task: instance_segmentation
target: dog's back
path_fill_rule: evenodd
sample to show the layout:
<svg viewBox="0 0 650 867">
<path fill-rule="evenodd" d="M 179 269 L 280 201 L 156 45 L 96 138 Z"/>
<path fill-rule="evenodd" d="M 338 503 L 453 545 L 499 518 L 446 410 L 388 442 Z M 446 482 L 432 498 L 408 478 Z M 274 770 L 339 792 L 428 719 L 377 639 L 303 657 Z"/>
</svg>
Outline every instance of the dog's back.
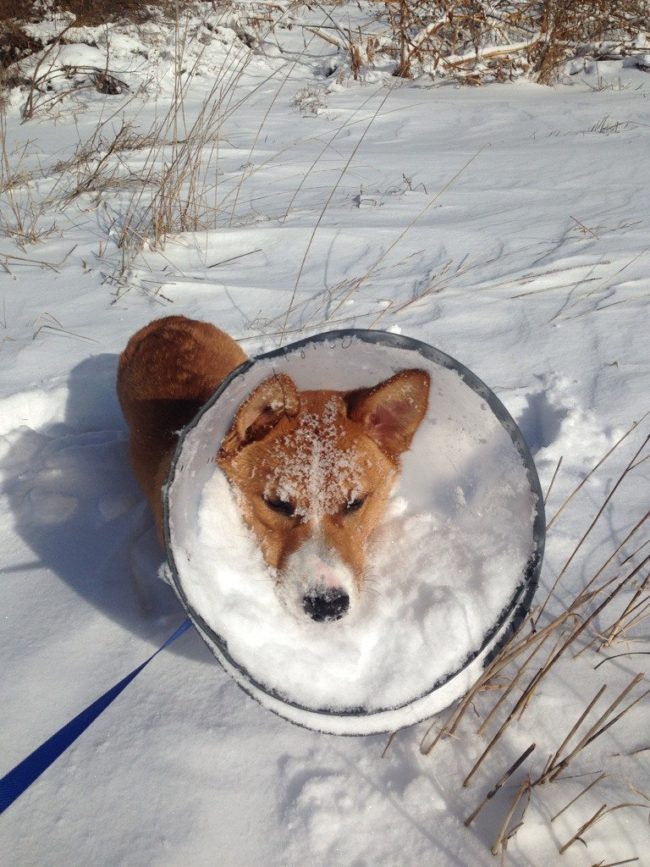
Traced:
<svg viewBox="0 0 650 867">
<path fill-rule="evenodd" d="M 119 359 L 117 389 L 121 407 L 130 430 L 130 457 L 136 477 L 150 504 L 159 535 L 162 539 L 163 525 L 161 489 L 166 479 L 179 432 L 194 416 L 228 374 L 246 360 L 246 355 L 234 340 L 213 325 L 179 316 L 170 316 L 151 322 L 132 337 Z"/>
</svg>

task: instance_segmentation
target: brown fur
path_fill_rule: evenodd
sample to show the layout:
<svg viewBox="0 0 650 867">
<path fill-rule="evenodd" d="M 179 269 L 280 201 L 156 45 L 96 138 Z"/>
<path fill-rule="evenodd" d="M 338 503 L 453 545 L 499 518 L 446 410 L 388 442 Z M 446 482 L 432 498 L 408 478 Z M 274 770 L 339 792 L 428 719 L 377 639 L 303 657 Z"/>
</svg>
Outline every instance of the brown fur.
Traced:
<svg viewBox="0 0 650 867">
<path fill-rule="evenodd" d="M 246 355 L 236 342 L 213 325 L 179 316 L 171 316 L 153 321 L 133 335 L 119 359 L 117 383 L 118 396 L 130 433 L 129 450 L 134 473 L 151 507 L 160 539 L 163 540 L 162 488 L 166 480 L 180 430 L 188 423 L 230 372 L 246 360 Z"/>
</svg>

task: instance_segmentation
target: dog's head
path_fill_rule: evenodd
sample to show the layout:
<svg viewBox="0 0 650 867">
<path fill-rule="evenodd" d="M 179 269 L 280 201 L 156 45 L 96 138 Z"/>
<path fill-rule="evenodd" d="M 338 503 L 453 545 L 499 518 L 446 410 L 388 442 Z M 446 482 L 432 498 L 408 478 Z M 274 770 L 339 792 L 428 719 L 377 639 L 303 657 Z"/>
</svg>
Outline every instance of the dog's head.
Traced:
<svg viewBox="0 0 650 867">
<path fill-rule="evenodd" d="M 381 519 L 398 472 L 400 455 L 408 448 L 428 406 L 429 375 L 421 370 L 404 370 L 372 388 L 343 392 L 322 390 L 299 392 L 289 376 L 276 374 L 259 385 L 239 409 L 218 453 L 218 463 L 236 492 L 244 519 L 257 537 L 267 563 L 277 571 L 279 591 L 292 607 L 299 607 L 315 621 L 340 619 L 362 587 L 368 539 Z"/>
</svg>

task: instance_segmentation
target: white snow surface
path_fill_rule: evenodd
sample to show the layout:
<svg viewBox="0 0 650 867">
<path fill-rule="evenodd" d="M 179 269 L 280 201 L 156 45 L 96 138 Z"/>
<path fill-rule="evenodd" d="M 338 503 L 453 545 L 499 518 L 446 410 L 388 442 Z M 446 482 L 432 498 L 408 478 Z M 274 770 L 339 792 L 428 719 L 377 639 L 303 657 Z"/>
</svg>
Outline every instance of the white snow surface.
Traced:
<svg viewBox="0 0 650 867">
<path fill-rule="evenodd" d="M 555 587 L 544 620 L 563 610 L 606 561 L 603 581 L 622 574 L 647 553 L 647 530 L 624 540 L 648 509 L 650 464 L 644 451 L 620 486 L 616 481 L 648 434 L 650 269 L 648 195 L 650 187 L 650 78 L 618 61 L 583 63 L 551 89 L 520 82 L 465 90 L 425 79 L 400 81 L 371 70 L 357 81 L 345 74 L 324 78 L 339 52 L 322 39 L 305 43 L 305 30 L 280 28 L 253 54 L 229 32 L 213 42 L 203 30 L 189 45 L 197 52 L 207 39 L 207 61 L 185 78 L 184 119 L 190 125 L 220 69 L 233 69 L 229 43 L 247 60 L 230 91 L 217 149 L 208 143 L 203 154 L 219 160 L 203 177 L 217 221 L 131 259 L 115 244 L 135 194 L 146 204 L 154 190 L 139 181 L 149 153 L 141 148 L 107 154 L 108 143 L 124 118 L 145 136 L 168 109 L 173 83 L 173 33 L 146 26 L 117 41 L 115 74 L 129 82 L 131 93 L 113 96 L 74 90 L 20 122 L 25 92 L 14 91 L 5 110 L 8 165 L 24 181 L 14 186 L 15 200 L 36 231 L 21 247 L 9 196 L 0 196 L 0 536 L 2 559 L 0 774 L 7 771 L 154 651 L 185 617 L 178 600 L 156 575 L 162 559 L 145 505 L 127 465 L 127 432 L 113 391 L 117 356 L 134 330 L 160 314 L 179 313 L 210 320 L 239 339 L 250 356 L 334 327 L 380 328 L 415 337 L 461 360 L 497 393 L 527 438 L 546 492 L 562 458 L 546 507 L 549 518 L 635 421 L 640 423 L 585 483 L 549 528 L 539 599 L 544 599 L 610 492 L 613 496 Z M 646 573 L 642 569 L 611 610 L 591 621 L 576 651 L 561 658 L 464 788 L 462 782 L 513 705 L 512 694 L 480 735 L 476 728 L 495 703 L 495 691 L 479 693 L 458 729 L 428 756 L 420 749 L 448 718 L 446 713 L 388 737 L 342 738 L 301 729 L 268 712 L 237 688 L 193 629 L 157 657 L 79 739 L 0 819 L 0 847 L 17 864 L 174 865 L 487 865 L 496 863 L 490 849 L 526 774 L 538 775 L 602 685 L 607 690 L 579 728 L 580 737 L 650 660 L 647 615 L 605 648 L 598 638 L 635 595 Z M 508 843 L 505 864 L 590 866 L 648 857 L 649 709 L 647 696 L 579 754 L 555 782 L 535 789 L 522 824 Z M 463 822 L 531 743 L 537 747 L 467 827 Z M 93 140 L 105 149 L 99 176 L 73 158 L 78 145 Z M 293 100 L 303 90 L 317 91 L 324 108 L 304 118 Z M 609 810 L 560 856 L 559 849 L 605 803 Z M 310 13 L 326 26 L 328 9 Z"/>
<path fill-rule="evenodd" d="M 169 494 L 171 545 L 183 595 L 197 614 L 227 645 L 229 657 L 267 690 L 309 709 L 339 712 L 360 709 L 368 719 L 350 721 L 356 733 L 377 731 L 373 712 L 409 705 L 455 673 L 478 651 L 521 585 L 533 547 L 534 502 L 523 461 L 510 436 L 484 399 L 459 374 L 412 351 L 341 338 L 316 342 L 290 350 L 283 356 L 257 360 L 253 367 L 238 375 L 186 435 Z M 428 411 L 402 461 L 402 469 L 384 520 L 369 544 L 370 561 L 365 585 L 342 621 L 325 624 L 311 622 L 302 609 L 302 590 L 279 588 L 240 516 L 235 494 L 214 459 L 215 445 L 226 435 L 237 407 L 260 382 L 277 372 L 289 375 L 301 390 L 327 387 L 342 390 L 371 386 L 409 367 L 427 370 L 431 379 Z M 446 689 L 442 707 L 467 690 L 464 676 L 455 693 Z M 328 719 L 308 717 L 318 728 L 327 730 Z M 399 714 L 392 714 L 391 727 L 399 727 Z M 404 724 L 413 723 L 413 714 L 405 713 Z M 337 732 L 346 728 L 336 721 Z"/>
</svg>

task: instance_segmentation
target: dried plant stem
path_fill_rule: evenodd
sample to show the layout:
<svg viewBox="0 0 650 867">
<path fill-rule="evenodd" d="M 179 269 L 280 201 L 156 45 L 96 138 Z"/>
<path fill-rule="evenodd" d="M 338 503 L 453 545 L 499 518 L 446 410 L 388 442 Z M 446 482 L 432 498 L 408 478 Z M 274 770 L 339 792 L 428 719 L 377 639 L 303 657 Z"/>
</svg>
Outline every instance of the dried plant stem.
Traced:
<svg viewBox="0 0 650 867">
<path fill-rule="evenodd" d="M 483 762 L 493 747 L 498 741 L 507 727 L 514 717 L 519 705 L 519 701 L 515 707 L 506 718 L 468 773 L 463 781 L 463 787 L 468 787 L 472 778 Z"/>
<path fill-rule="evenodd" d="M 266 122 L 272 110 L 284 87 L 287 83 L 294 71 L 298 63 L 298 59 L 288 66 L 289 67 L 284 77 L 276 89 L 270 102 L 259 124 L 245 163 L 250 164 L 254 152 Z M 231 207 L 230 222 L 232 226 L 235 215 L 240 193 L 247 175 L 246 171 L 242 173 L 241 177 L 236 189 L 234 199 Z M 313 36 L 305 46 L 305 52 L 313 40 Z"/>
<path fill-rule="evenodd" d="M 635 706 L 646 698 L 650 693 L 650 689 L 644 692 L 628 705 L 615 717 L 611 720 L 588 739 L 584 746 L 587 746 L 598 737 L 610 728 L 632 709 Z M 643 675 L 639 675 L 639 679 L 643 679 Z"/>
<path fill-rule="evenodd" d="M 465 712 L 482 686 L 497 673 L 500 667 L 500 658 L 493 660 L 480 678 L 461 700 L 458 706 L 452 714 L 447 722 L 440 730 L 429 746 L 425 746 L 426 740 L 431 731 L 433 724 L 427 729 L 421 741 L 420 750 L 422 754 L 429 755 L 441 738 L 453 734 L 464 715 Z"/>
<path fill-rule="evenodd" d="M 479 727 L 477 731 L 477 735 L 481 735 L 493 717 L 522 678 L 530 662 L 542 647 L 546 639 L 550 633 L 548 633 L 544 639 L 536 642 L 536 645 L 528 656 L 523 662 L 514 676 L 504 691 L 488 713 Z"/>
<path fill-rule="evenodd" d="M 615 483 L 609 493 L 605 498 L 592 521 L 565 563 L 552 585 L 537 615 L 536 622 L 538 622 L 559 583 L 573 560 L 581 548 L 621 484 L 626 477 L 639 454 L 644 450 L 650 438 L 649 434 L 644 440 Z"/>
<path fill-rule="evenodd" d="M 619 867 L 622 865 L 638 862 L 640 859 L 638 856 L 633 858 L 627 859 L 614 862 L 610 862 L 604 863 L 600 862 L 597 864 L 591 866 L 593 867 Z"/>
<path fill-rule="evenodd" d="M 624 632 L 630 629 L 643 620 L 649 615 L 650 602 L 650 598 L 646 597 L 637 604 L 628 614 L 632 614 L 638 607 L 640 610 L 637 614 L 621 627 L 621 632 Z"/>
<path fill-rule="evenodd" d="M 562 626 L 571 615 L 571 611 L 564 611 L 558 615 L 541 629 L 535 629 L 528 635 L 520 639 L 516 636 L 504 649 L 495 661 L 495 665 L 500 662 L 499 668 L 503 668 L 508 664 L 514 661 L 519 655 L 530 647 L 530 645 L 536 641 L 548 638 L 555 630 Z"/>
<path fill-rule="evenodd" d="M 576 832 L 559 850 L 560 854 L 562 854 L 590 827 L 594 824 L 607 808 L 607 804 L 603 804 L 590 819 L 581 826 Z"/>
<path fill-rule="evenodd" d="M 211 264 L 207 266 L 208 269 L 212 269 L 236 261 L 253 254 L 262 252 L 262 248 L 257 248 L 241 254 L 227 258 Z"/>
<path fill-rule="evenodd" d="M 648 809 L 648 803 L 630 802 L 625 802 L 627 803 L 618 804 L 612 807 L 608 808 L 604 815 L 615 812 L 621 809 L 624 809 L 632 807 L 639 807 L 643 809 Z"/>
<path fill-rule="evenodd" d="M 560 457 L 557 463 L 546 493 L 544 497 L 544 504 L 546 505 L 549 496 L 551 492 L 555 481 L 563 460 L 563 456 Z"/>
<path fill-rule="evenodd" d="M 559 758 L 559 750 L 552 766 L 547 773 L 546 780 L 554 780 L 561 771 L 566 768 L 573 758 L 615 722 L 644 696 L 642 696 L 630 705 L 607 725 L 599 728 L 611 715 L 624 699 L 627 694 L 644 678 L 644 674 L 637 674 L 631 681 L 620 693 L 582 737 L 574 748 L 563 759 Z"/>
<path fill-rule="evenodd" d="M 647 599 L 641 598 L 646 590 L 650 576 L 650 572 L 633 595 L 630 601 L 614 623 L 605 631 L 608 637 L 601 643 L 600 647 L 609 646 L 623 629 L 622 621 L 630 615 L 637 607 L 646 605 Z"/>
<path fill-rule="evenodd" d="M 637 566 L 626 576 L 617 582 L 614 588 L 587 618 L 582 618 L 565 639 L 560 637 L 550 652 L 546 662 L 536 671 L 514 706 L 464 780 L 463 785 L 467 786 L 473 776 L 513 719 L 524 712 L 538 686 L 562 655 L 616 596 L 634 577 L 644 565 L 645 561 Z M 425 744 L 430 728 L 422 739 L 420 749 L 423 754 L 429 754 L 441 739 L 454 733 L 468 708 L 479 690 L 500 671 L 535 642 L 543 642 L 558 628 L 578 612 L 570 609 L 557 617 L 542 630 L 520 640 L 495 659 L 479 680 L 460 703 L 450 718 L 437 734 L 430 744 Z M 580 598 L 582 606 L 617 579 L 613 578 L 600 588 L 590 593 L 581 593 Z M 545 771 L 546 776 L 557 769 L 553 761 Z M 575 601 L 572 608 L 578 607 Z M 503 704 L 500 697 L 498 704 Z M 530 661 L 531 654 L 526 661 Z"/>
<path fill-rule="evenodd" d="M 646 540 L 639 546 L 627 557 L 622 561 L 621 565 L 625 565 L 629 561 L 633 559 L 646 545 L 650 544 L 650 538 Z"/>
<path fill-rule="evenodd" d="M 70 29 L 74 26 L 74 22 L 70 22 L 52 39 L 36 65 L 29 84 L 29 89 L 22 112 L 22 116 L 23 122 L 32 118 L 35 111 L 35 92 L 39 92 L 39 85 L 48 77 L 48 72 L 39 75 L 41 67 L 54 51 L 59 51 L 61 47 L 61 40 Z"/>
<path fill-rule="evenodd" d="M 650 517 L 650 511 L 649 509 L 627 534 L 621 542 L 588 582 L 582 590 L 576 599 L 573 606 L 582 604 L 586 593 L 597 579 L 611 563 L 622 548 L 627 544 L 630 539 L 638 530 Z M 633 554 L 625 559 L 621 565 L 626 563 L 635 556 Z M 636 553 L 644 546 L 640 546 Z"/>
<path fill-rule="evenodd" d="M 547 769 L 540 779 L 540 782 L 546 782 L 548 773 L 556 764 L 563 751 L 571 739 L 593 707 L 598 701 L 608 686 L 603 684 L 581 714 L 560 745 L 551 760 Z"/>
<path fill-rule="evenodd" d="M 552 816 L 550 821 L 553 822 L 568 809 L 603 779 L 607 777 L 607 773 L 603 772 L 601 774 L 584 788 L 559 811 L 553 816 Z"/>
<path fill-rule="evenodd" d="M 159 140 L 149 150 L 142 175 L 148 180 L 155 178 L 156 191 L 151 200 L 143 204 L 144 190 L 133 197 L 122 220 L 118 245 L 122 251 L 122 273 L 147 242 L 159 250 L 163 248 L 170 234 L 212 227 L 226 199 L 218 201 L 219 182 L 215 167 L 223 124 L 245 101 L 250 99 L 276 77 L 285 66 L 272 71 L 242 96 L 237 98 L 237 86 L 253 55 L 235 41 L 230 44 L 223 62 L 195 118 L 186 117 L 186 96 L 203 52 L 198 54 L 189 70 L 184 67 L 184 52 L 189 39 L 188 28 L 181 28 L 177 11 L 174 92 L 171 104 L 159 127 Z M 288 10 L 284 11 L 268 25 L 270 30 Z M 242 182 L 233 193 L 236 199 Z M 163 166 L 157 173 L 157 165 Z"/>
<path fill-rule="evenodd" d="M 329 139 L 325 143 L 307 170 L 301 177 L 299 184 L 293 193 L 282 218 L 282 223 L 286 222 L 290 212 L 296 199 L 310 175 L 338 136 L 352 124 L 350 120 L 337 128 Z M 375 96 L 371 93 L 355 111 L 355 114 L 366 106 L 369 101 Z"/>
<path fill-rule="evenodd" d="M 547 660 L 537 671 L 531 679 L 524 691 L 485 749 L 481 754 L 463 781 L 463 786 L 466 787 L 493 747 L 497 743 L 512 720 L 526 708 L 534 692 L 542 680 L 565 651 L 632 578 L 642 564 L 618 583 L 615 588 L 595 610 L 576 627 L 557 649 L 553 650 Z M 618 699 L 622 700 L 623 694 Z M 630 690 L 634 684 L 630 684 Z"/>
<path fill-rule="evenodd" d="M 602 665 L 606 662 L 615 659 L 623 657 L 627 657 L 635 655 L 650 655 L 650 651 L 628 651 L 603 658 L 598 664 L 594 666 L 594 670 L 598 669 Z"/>
<path fill-rule="evenodd" d="M 292 312 L 304 268 L 315 237 L 331 201 L 353 160 L 362 144 L 374 121 L 379 114 L 393 90 L 389 89 L 372 115 L 346 162 L 342 168 L 336 181 L 331 189 L 318 217 L 310 235 L 307 246 L 303 255 L 293 288 L 291 297 L 286 311 L 282 328 L 283 332 L 287 329 L 289 318 Z M 339 305 L 334 312 L 339 309 Z"/>
<path fill-rule="evenodd" d="M 442 195 L 450 189 L 457 180 L 488 146 L 488 145 L 482 147 L 470 157 L 450 179 L 430 200 L 396 238 L 384 251 L 367 272 L 354 283 L 352 287 L 334 308 L 330 315 L 333 317 L 337 312 L 358 289 L 374 275 L 392 250 L 400 243 L 402 239 L 423 216 L 432 208 Z"/>
<path fill-rule="evenodd" d="M 464 821 L 465 826 L 469 826 L 483 808 L 488 801 L 492 799 L 512 775 L 536 748 L 536 744 L 532 743 L 508 769 L 471 814 Z"/>
<path fill-rule="evenodd" d="M 494 843 L 491 849 L 492 855 L 497 855 L 503 849 L 503 845 L 512 834 L 512 832 L 508 832 L 508 828 L 514 814 L 520 802 L 525 795 L 530 799 L 531 784 L 529 780 L 524 780 L 521 784 L 516 793 L 509 809 L 500 828 Z"/>
<path fill-rule="evenodd" d="M 444 726 L 440 730 L 430 745 L 425 746 L 426 740 L 431 730 L 432 726 L 425 733 L 421 742 L 421 753 L 428 755 L 442 738 L 453 734 L 476 695 L 487 683 L 505 668 L 523 651 L 533 643 L 539 641 L 545 641 L 557 626 L 567 619 L 569 613 L 563 613 L 543 629 L 517 641 L 516 637 L 523 629 L 525 624 L 521 625 L 514 638 L 510 643 L 490 664 L 485 670 L 479 679 L 463 698 Z"/>
<path fill-rule="evenodd" d="M 596 607 L 588 617 L 583 620 L 579 626 L 575 628 L 559 649 L 545 664 L 543 673 L 540 675 L 540 679 L 550 668 L 564 652 L 600 613 L 633 578 L 636 574 L 645 564 L 645 560 L 615 586 L 614 590 L 608 595 L 600 605 Z M 601 591 L 597 590 L 590 597 Z"/>
<path fill-rule="evenodd" d="M 559 517 L 564 510 L 569 504 L 590 478 L 627 437 L 641 424 L 650 413 L 648 409 L 641 417 L 638 421 L 633 422 L 630 427 L 592 468 L 589 472 L 573 490 L 565 500 L 553 516 L 547 523 L 547 532 Z"/>
<path fill-rule="evenodd" d="M 534 677 L 529 683 L 522 695 L 522 702 L 518 709 L 517 718 L 521 719 L 527 708 L 540 682 L 547 672 L 547 663 L 544 663 L 537 672 L 538 677 Z M 563 639 L 562 634 L 559 634 L 546 660 L 560 658 L 555 655 L 562 645 Z"/>
<path fill-rule="evenodd" d="M 607 596 L 605 600 L 589 617 L 583 624 L 579 631 L 583 631 L 583 628 L 593 621 L 594 617 L 602 611 L 617 594 L 620 591 L 625 587 L 646 564 L 650 559 L 649 555 L 623 579 L 616 587 L 614 591 Z M 582 604 L 590 600 L 605 589 L 616 580 L 618 576 L 614 576 L 613 578 L 606 582 L 606 584 L 585 596 Z M 578 599 L 573 605 L 578 608 Z"/>
<path fill-rule="evenodd" d="M 397 730 L 390 733 L 390 734 L 386 744 L 382 752 L 381 756 L 382 760 L 385 757 L 397 734 Z"/>
</svg>

